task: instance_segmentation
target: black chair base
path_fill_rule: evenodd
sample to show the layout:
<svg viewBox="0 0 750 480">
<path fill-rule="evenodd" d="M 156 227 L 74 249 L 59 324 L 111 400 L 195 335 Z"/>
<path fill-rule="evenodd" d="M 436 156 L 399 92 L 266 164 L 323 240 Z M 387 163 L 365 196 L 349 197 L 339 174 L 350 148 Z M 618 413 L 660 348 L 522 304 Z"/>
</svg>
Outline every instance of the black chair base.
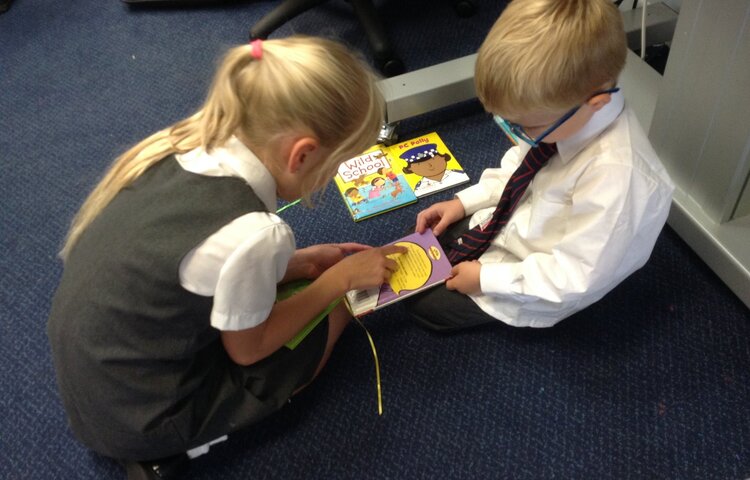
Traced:
<svg viewBox="0 0 750 480">
<path fill-rule="evenodd" d="M 405 65 L 395 52 L 386 34 L 384 26 L 372 0 L 347 0 L 352 6 L 356 15 L 363 27 L 369 43 L 372 49 L 376 67 L 387 77 L 395 76 L 405 72 Z M 249 39 L 264 39 L 279 27 L 293 18 L 306 11 L 327 2 L 329 0 L 285 0 L 250 28 Z M 472 15 L 476 12 L 476 7 L 471 0 L 453 0 L 454 8 L 459 16 L 463 17 Z"/>
</svg>

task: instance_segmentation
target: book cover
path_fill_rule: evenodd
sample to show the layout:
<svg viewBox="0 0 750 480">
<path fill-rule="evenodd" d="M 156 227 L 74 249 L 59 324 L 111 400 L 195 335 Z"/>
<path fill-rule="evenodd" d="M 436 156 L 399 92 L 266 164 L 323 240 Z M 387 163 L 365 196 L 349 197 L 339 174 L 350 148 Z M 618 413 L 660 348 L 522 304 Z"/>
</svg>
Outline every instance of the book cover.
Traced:
<svg viewBox="0 0 750 480">
<path fill-rule="evenodd" d="M 347 293 L 345 297 L 348 308 L 356 318 L 401 300 L 424 290 L 443 283 L 449 277 L 452 268 L 448 259 L 434 234 L 428 229 L 423 234 L 413 233 L 392 243 L 408 248 L 407 253 L 391 256 L 398 262 L 398 268 L 393 274 L 388 282 L 377 288 L 361 290 L 353 290 Z"/>
<path fill-rule="evenodd" d="M 457 160 L 436 132 L 427 134 L 389 146 L 376 145 L 360 155 L 342 163 L 334 180 L 354 220 L 357 221 L 416 202 L 417 198 L 434 193 L 468 182 L 469 178 Z"/>
<path fill-rule="evenodd" d="M 469 182 L 469 177 L 464 171 L 458 161 L 436 132 L 428 134 L 401 142 L 388 147 L 388 154 L 394 161 L 396 169 L 404 174 L 410 187 L 418 198 Z"/>
<path fill-rule="evenodd" d="M 344 200 L 354 221 L 358 221 L 409 204 L 416 202 L 417 198 L 401 172 L 397 172 L 385 150 L 386 146 L 378 145 L 358 156 L 346 161 L 340 165 L 334 181 Z"/>
</svg>

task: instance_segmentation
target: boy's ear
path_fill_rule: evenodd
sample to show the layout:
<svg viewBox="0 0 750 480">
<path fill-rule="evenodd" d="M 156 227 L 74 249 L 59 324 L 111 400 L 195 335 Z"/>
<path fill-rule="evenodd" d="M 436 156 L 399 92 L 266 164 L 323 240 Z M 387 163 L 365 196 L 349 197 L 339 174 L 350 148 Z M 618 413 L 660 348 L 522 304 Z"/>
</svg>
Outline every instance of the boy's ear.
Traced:
<svg viewBox="0 0 750 480">
<path fill-rule="evenodd" d="M 586 102 L 594 111 L 598 111 L 606 105 L 611 101 L 611 93 L 602 93 L 592 97 Z"/>
<path fill-rule="evenodd" d="M 288 152 L 287 168 L 290 173 L 295 174 L 309 168 L 315 163 L 317 158 L 316 154 L 320 146 L 318 140 L 313 137 L 306 136 L 304 137 L 297 137 L 291 140 Z"/>
</svg>

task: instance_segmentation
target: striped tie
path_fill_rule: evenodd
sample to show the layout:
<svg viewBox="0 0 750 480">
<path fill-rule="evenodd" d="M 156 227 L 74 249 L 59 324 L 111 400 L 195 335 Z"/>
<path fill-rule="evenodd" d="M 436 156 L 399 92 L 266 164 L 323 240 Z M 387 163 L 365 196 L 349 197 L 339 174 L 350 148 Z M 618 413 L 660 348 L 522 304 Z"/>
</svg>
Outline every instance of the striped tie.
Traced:
<svg viewBox="0 0 750 480">
<path fill-rule="evenodd" d="M 500 200 L 490 220 L 484 225 L 480 224 L 465 233 L 451 244 L 448 257 L 453 265 L 463 261 L 478 259 L 486 251 L 495 235 L 505 226 L 517 204 L 536 173 L 545 165 L 549 158 L 557 152 L 557 147 L 555 143 L 548 144 L 542 143 L 537 147 L 532 148 L 526 155 L 521 164 L 511 176 L 505 187 Z"/>
</svg>

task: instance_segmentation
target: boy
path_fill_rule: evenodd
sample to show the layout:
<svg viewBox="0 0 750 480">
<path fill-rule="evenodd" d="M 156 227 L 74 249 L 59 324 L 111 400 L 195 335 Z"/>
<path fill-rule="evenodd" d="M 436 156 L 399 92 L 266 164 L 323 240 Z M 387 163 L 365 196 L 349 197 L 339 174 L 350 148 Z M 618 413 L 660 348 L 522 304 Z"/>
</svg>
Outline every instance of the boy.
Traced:
<svg viewBox="0 0 750 480">
<path fill-rule="evenodd" d="M 415 297 L 408 305 L 417 322 L 436 330 L 452 330 L 500 321 L 513 326 L 548 327 L 595 302 L 646 262 L 669 212 L 673 185 L 632 112 L 615 84 L 625 62 L 627 47 L 620 13 L 610 0 L 515 0 L 510 2 L 479 49 L 475 75 L 478 98 L 499 124 L 519 138 L 519 145 L 506 152 L 499 168 L 487 168 L 477 184 L 458 193 L 454 199 L 436 204 L 417 214 L 416 230 L 421 232 L 430 226 L 439 237 L 454 265 L 452 276 L 445 285 Z"/>
</svg>

